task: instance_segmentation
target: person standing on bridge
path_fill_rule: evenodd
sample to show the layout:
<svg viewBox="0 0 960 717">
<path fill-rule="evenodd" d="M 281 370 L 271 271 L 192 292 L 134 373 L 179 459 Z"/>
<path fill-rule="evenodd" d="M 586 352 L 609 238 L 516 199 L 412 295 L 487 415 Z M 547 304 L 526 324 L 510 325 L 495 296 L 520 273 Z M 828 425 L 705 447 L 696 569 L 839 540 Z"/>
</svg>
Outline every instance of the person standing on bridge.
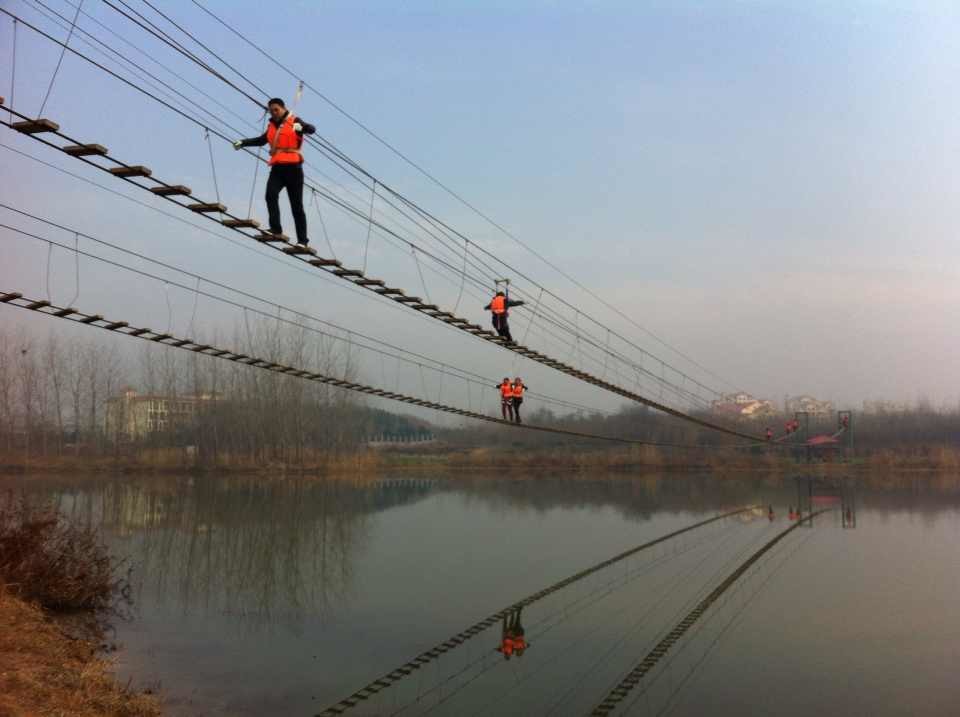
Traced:
<svg viewBox="0 0 960 717">
<path fill-rule="evenodd" d="M 483 308 L 492 312 L 492 325 L 500 337 L 504 338 L 511 343 L 513 342 L 508 323 L 509 309 L 513 307 L 524 305 L 524 301 L 513 301 L 502 291 L 497 291 L 489 304 Z"/>
<path fill-rule="evenodd" d="M 304 173 L 302 168 L 303 160 L 302 152 L 303 136 L 316 133 L 315 127 L 289 112 L 280 98 L 272 98 L 268 103 L 270 118 L 265 132 L 257 137 L 238 140 L 233 143 L 234 148 L 269 145 L 269 163 L 271 170 L 267 181 L 265 198 L 268 210 L 270 234 L 282 235 L 279 199 L 280 190 L 286 189 L 295 223 L 297 242 L 302 245 L 308 244 L 306 215 L 303 206 Z"/>
<path fill-rule="evenodd" d="M 512 402 L 513 408 L 514 419 L 516 423 L 522 423 L 520 415 L 520 408 L 523 401 L 523 397 L 526 387 L 520 377 L 517 377 L 511 387 Z"/>
<path fill-rule="evenodd" d="M 513 399 L 513 387 L 509 378 L 505 377 L 500 385 L 498 385 L 501 395 L 501 401 L 502 419 L 505 421 L 514 421 L 513 408 L 514 404 Z"/>
</svg>

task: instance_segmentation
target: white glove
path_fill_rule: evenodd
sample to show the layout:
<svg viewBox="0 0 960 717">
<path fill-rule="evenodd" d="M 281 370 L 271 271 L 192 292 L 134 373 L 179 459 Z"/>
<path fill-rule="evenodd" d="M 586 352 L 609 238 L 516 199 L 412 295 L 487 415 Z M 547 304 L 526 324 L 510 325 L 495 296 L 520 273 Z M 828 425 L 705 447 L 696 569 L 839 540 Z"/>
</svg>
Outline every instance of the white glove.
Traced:
<svg viewBox="0 0 960 717">
<path fill-rule="evenodd" d="M 238 150 L 242 148 L 242 142 L 241 140 L 237 140 L 233 142 L 233 146 L 235 150 Z"/>
<path fill-rule="evenodd" d="M 302 125 L 298 122 L 296 122 L 293 126 L 294 131 L 299 134 L 302 134 L 303 130 L 303 129 Z"/>
</svg>

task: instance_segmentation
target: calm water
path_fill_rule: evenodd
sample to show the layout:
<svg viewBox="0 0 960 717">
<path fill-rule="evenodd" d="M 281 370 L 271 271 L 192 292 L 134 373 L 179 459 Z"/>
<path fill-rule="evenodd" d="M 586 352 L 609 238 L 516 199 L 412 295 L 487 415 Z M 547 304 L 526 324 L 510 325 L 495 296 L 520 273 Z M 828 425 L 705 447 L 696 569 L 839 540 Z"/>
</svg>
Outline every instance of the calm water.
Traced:
<svg viewBox="0 0 960 717">
<path fill-rule="evenodd" d="M 587 713 L 696 603 L 763 542 L 790 525 L 785 512 L 796 502 L 795 482 L 775 479 L 658 478 L 402 479 L 355 484 L 333 481 L 120 477 L 74 480 L 34 477 L 0 480 L 58 501 L 63 509 L 99 523 L 108 544 L 135 565 L 136 618 L 117 626 L 121 677 L 140 685 L 159 685 L 171 715 L 312 715 L 491 613 L 614 554 L 728 509 L 754 503 L 774 505 L 777 520 L 753 513 L 703 527 L 618 563 L 525 608 L 522 618 L 530 648 L 508 662 L 496 651 L 501 629 L 492 627 L 347 715 L 581 715 Z M 960 515 L 960 479 L 860 480 L 855 530 L 843 529 L 839 510 L 791 533 L 714 606 L 637 687 L 614 714 L 944 715 L 960 713 L 960 685 L 954 673 L 960 644 Z"/>
</svg>

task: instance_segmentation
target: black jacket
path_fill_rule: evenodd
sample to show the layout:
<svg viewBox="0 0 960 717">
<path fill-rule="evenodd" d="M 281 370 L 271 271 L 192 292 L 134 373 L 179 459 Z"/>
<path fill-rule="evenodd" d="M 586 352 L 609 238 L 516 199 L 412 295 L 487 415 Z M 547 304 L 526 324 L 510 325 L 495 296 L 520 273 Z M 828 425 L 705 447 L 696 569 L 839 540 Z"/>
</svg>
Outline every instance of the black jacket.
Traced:
<svg viewBox="0 0 960 717">
<path fill-rule="evenodd" d="M 261 136 L 240 140 L 242 147 L 259 147 L 269 143 L 266 130 Z M 303 127 L 302 132 L 298 132 L 298 135 L 310 135 L 315 133 L 316 129 L 314 125 L 308 123 L 298 116 L 295 120 Z M 269 120 L 274 126 L 279 128 L 289 114 L 288 110 L 279 121 L 272 118 Z"/>
</svg>

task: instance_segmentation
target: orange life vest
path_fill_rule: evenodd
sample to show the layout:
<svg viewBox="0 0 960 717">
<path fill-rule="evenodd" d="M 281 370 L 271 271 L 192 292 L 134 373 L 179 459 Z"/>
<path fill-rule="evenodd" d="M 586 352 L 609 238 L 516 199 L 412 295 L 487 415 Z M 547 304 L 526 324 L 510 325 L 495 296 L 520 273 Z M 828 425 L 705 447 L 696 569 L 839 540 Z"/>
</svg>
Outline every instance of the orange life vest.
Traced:
<svg viewBox="0 0 960 717">
<path fill-rule="evenodd" d="M 515 398 L 522 398 L 525 390 L 525 386 L 521 383 L 518 384 L 516 383 L 512 385 L 512 396 Z"/>
<path fill-rule="evenodd" d="M 267 137 L 270 150 L 269 164 L 299 164 L 303 162 L 300 148 L 303 140 L 295 131 L 293 127 L 296 122 L 296 117 L 289 112 L 278 128 L 273 122 L 268 122 L 267 129 Z"/>
<path fill-rule="evenodd" d="M 508 398 L 513 396 L 513 389 L 512 385 L 508 382 L 504 382 L 500 384 L 501 397 Z"/>
<path fill-rule="evenodd" d="M 500 650 L 504 655 L 509 657 L 513 653 L 514 647 L 514 641 L 512 637 L 508 637 L 503 638 Z"/>
<path fill-rule="evenodd" d="M 498 315 L 505 314 L 507 310 L 506 301 L 506 297 L 501 295 L 495 295 L 490 303 L 491 310 L 493 314 Z"/>
</svg>

